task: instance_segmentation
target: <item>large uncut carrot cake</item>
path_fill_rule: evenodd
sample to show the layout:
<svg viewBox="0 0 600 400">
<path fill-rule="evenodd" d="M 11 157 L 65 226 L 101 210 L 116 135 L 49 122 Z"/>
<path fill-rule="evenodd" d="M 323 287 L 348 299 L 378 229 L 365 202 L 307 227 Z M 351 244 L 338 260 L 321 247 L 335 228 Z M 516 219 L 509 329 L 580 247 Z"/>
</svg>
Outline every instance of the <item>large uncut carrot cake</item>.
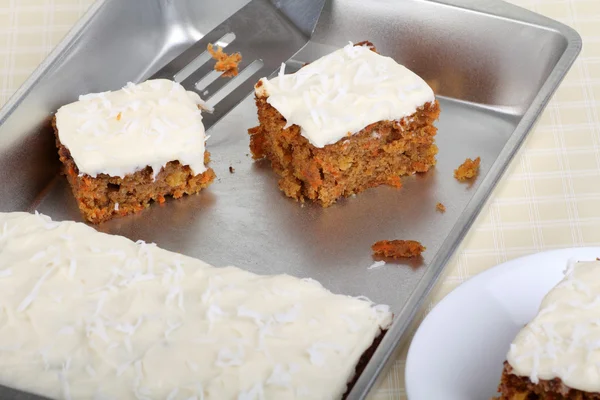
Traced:
<svg viewBox="0 0 600 400">
<path fill-rule="evenodd" d="M 600 400 L 600 262 L 576 262 L 567 269 L 565 278 L 545 296 L 536 317 L 521 330 L 511 345 L 505 362 L 499 390 L 501 400 Z"/>
<path fill-rule="evenodd" d="M 80 97 L 78 101 L 59 108 L 54 121 L 57 147 L 69 182 L 82 214 L 89 222 L 97 223 L 145 209 L 152 201 L 165 202 L 165 196 L 181 197 L 185 194 L 194 194 L 206 187 L 214 180 L 215 175 L 212 169 L 208 168 L 209 154 L 205 149 L 205 132 L 199 107 L 203 102 L 196 93 L 188 92 L 178 83 L 167 80 L 151 80 L 138 85 L 130 84 L 118 91 L 88 94 Z"/>
<path fill-rule="evenodd" d="M 215 268 L 199 260 L 161 249 L 155 245 L 101 233 L 82 223 L 56 222 L 40 214 L 0 213 L 0 384 L 58 399 L 138 399 L 183 400 L 340 399 L 347 390 L 362 356 L 390 324 L 392 316 L 387 306 L 374 304 L 365 299 L 333 294 L 314 281 L 285 275 L 261 276 L 233 267 Z"/>
<path fill-rule="evenodd" d="M 378 54 L 369 42 L 350 44 L 302 68 L 297 73 L 285 75 L 283 67 L 279 75 L 272 79 L 263 78 L 255 86 L 259 125 L 249 131 L 251 137 L 250 148 L 255 159 L 266 158 L 280 178 L 279 186 L 287 196 L 299 200 L 310 199 L 324 206 L 332 205 L 338 198 L 358 193 L 370 187 L 384 184 L 401 187 L 401 176 L 426 171 L 436 163 L 435 157 L 437 150 L 434 140 L 437 130 L 433 124 L 439 114 L 439 106 L 432 90 L 423 79 L 390 58 Z"/>
</svg>

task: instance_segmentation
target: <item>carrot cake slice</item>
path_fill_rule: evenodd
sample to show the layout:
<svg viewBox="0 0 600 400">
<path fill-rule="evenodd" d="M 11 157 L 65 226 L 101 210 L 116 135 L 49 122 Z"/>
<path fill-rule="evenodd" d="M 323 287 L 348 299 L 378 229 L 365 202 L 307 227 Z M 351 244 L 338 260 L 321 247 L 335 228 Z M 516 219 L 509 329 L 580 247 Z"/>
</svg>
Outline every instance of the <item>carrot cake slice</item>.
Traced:
<svg viewBox="0 0 600 400">
<path fill-rule="evenodd" d="M 209 154 L 205 149 L 205 132 L 200 108 L 204 103 L 196 93 L 188 92 L 178 83 L 167 80 L 152 80 L 139 84 L 130 83 L 119 91 L 88 94 L 79 97 L 79 101 L 60 107 L 54 118 L 55 135 L 60 159 L 64 166 L 64 170 L 82 214 L 89 222 L 98 223 L 135 212 L 148 207 L 151 201 L 165 202 L 165 196 L 180 197 L 185 194 L 196 193 L 209 185 L 214 179 L 215 175 L 212 169 L 205 167 L 209 160 Z"/>
<path fill-rule="evenodd" d="M 280 178 L 279 186 L 287 196 L 299 200 L 310 199 L 325 207 L 335 203 L 338 198 L 358 193 L 370 187 L 384 184 L 401 187 L 401 176 L 426 171 L 436 163 L 437 148 L 434 141 L 437 130 L 433 124 L 439 114 L 439 106 L 432 90 L 424 80 L 391 58 L 380 55 L 370 43 L 364 42 L 356 45 L 350 44 L 305 66 L 295 73 L 284 75 L 284 64 L 278 76 L 271 79 L 262 78 L 255 86 L 256 103 L 260 125 L 249 130 L 251 150 L 255 159 L 267 158 Z"/>
<path fill-rule="evenodd" d="M 575 263 L 569 266 L 562 281 L 545 296 L 536 317 L 521 330 L 511 345 L 507 356 L 499 388 L 500 400 L 521 400 L 546 399 L 559 400 L 574 399 L 583 400 L 600 399 L 600 261 Z"/>
<path fill-rule="evenodd" d="M 180 400 L 341 399 L 362 358 L 391 323 L 392 315 L 388 306 L 374 304 L 366 299 L 333 294 L 315 281 L 286 275 L 260 276 L 231 266 L 216 268 L 196 259 L 161 249 L 155 245 L 98 232 L 84 223 L 53 221 L 45 215 L 24 213 L 0 213 L 0 384 L 57 399 L 163 399 Z"/>
</svg>

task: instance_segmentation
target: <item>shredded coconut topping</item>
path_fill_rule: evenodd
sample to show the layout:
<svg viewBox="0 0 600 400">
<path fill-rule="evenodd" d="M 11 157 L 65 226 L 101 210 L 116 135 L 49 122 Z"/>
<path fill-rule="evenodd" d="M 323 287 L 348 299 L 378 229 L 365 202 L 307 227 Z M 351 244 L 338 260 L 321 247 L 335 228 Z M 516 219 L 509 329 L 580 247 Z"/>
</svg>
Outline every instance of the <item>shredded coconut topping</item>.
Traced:
<svg viewBox="0 0 600 400">
<path fill-rule="evenodd" d="M 86 174 L 95 177 L 101 173 L 122 177 L 150 166 L 155 176 L 168 162 L 178 160 L 184 165 L 189 165 L 196 175 L 206 170 L 204 163 L 204 144 L 205 132 L 199 107 L 203 102 L 195 92 L 188 92 L 178 83 L 167 80 L 152 80 L 136 85 L 130 82 L 122 90 L 80 96 L 79 101 L 61 107 L 56 114 L 56 124 L 61 143 L 68 148 L 81 174 Z M 119 204 L 115 202 L 114 209 L 119 210 Z"/>
<path fill-rule="evenodd" d="M 10 329 L 0 329 L 0 379 L 20 389 L 57 398 L 82 398 L 127 400 L 152 399 L 198 400 L 295 398 L 309 388 L 313 398 L 340 399 L 360 357 L 391 319 L 389 307 L 376 305 L 367 299 L 332 294 L 315 281 L 287 276 L 259 276 L 233 267 L 216 268 L 194 259 L 163 250 L 152 244 L 100 233 L 84 224 L 52 221 L 47 216 L 22 213 L 0 213 L 0 228 L 8 234 L 0 247 L 0 325 L 8 319 Z M 13 365 L 19 365 L 19 374 L 10 373 Z M 585 342 L 593 350 L 597 343 Z"/>
<path fill-rule="evenodd" d="M 370 269 L 368 270 L 379 268 L 386 265 L 386 262 L 384 261 L 376 261 L 370 266 L 366 269 Z"/>
<path fill-rule="evenodd" d="M 384 57 L 363 46 L 355 46 L 351 43 L 346 46 L 309 64 L 293 74 L 285 75 L 285 65 L 283 64 L 277 76 L 270 80 L 263 77 L 255 89 L 257 96 L 267 98 L 267 102 L 281 113 L 287 122 L 286 128 L 294 124 L 301 128 L 301 134 L 309 140 L 312 145 L 320 148 L 337 142 L 347 136 L 348 133 L 354 134 L 373 123 L 384 120 L 399 120 L 413 114 L 426 103 L 434 101 L 434 93 L 424 80 L 389 57 Z"/>
</svg>

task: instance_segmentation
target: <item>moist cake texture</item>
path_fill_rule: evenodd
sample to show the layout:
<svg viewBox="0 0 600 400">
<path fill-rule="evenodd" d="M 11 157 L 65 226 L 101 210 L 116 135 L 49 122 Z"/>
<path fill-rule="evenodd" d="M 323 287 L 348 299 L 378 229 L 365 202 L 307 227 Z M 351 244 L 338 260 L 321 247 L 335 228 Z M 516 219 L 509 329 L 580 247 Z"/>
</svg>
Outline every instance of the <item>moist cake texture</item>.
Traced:
<svg viewBox="0 0 600 400">
<path fill-rule="evenodd" d="M 315 281 L 283 275 L 261 276 L 233 267 L 216 268 L 195 259 L 161 249 L 156 245 L 100 233 L 83 223 L 55 222 L 40 214 L 0 212 L 0 384 L 58 399 L 169 399 L 173 400 L 288 399 L 341 399 L 362 355 L 391 322 L 389 307 L 372 303 L 366 299 L 332 294 Z"/>
<path fill-rule="evenodd" d="M 372 246 L 373 255 L 375 256 L 388 257 L 397 259 L 400 258 L 408 258 L 419 257 L 426 249 L 420 242 L 412 240 L 384 240 L 374 243 Z"/>
<path fill-rule="evenodd" d="M 238 65 L 241 61 L 242 57 L 240 53 L 226 54 L 220 46 L 216 46 L 216 50 L 214 45 L 209 43 L 207 49 L 212 58 L 216 60 L 216 63 L 214 67 L 214 71 L 223 72 L 222 77 L 233 77 L 238 75 Z"/>
<path fill-rule="evenodd" d="M 458 168 L 454 170 L 454 177 L 459 181 L 466 181 L 474 177 L 478 174 L 481 160 L 479 156 L 473 160 L 468 157 Z"/>
<path fill-rule="evenodd" d="M 54 121 L 56 139 L 60 159 L 64 166 L 64 170 L 82 213 L 87 220 L 94 223 L 102 222 L 116 216 L 126 215 L 147 207 L 151 201 L 164 202 L 166 196 L 180 197 L 184 194 L 193 194 L 208 186 L 215 178 L 214 172 L 205 165 L 210 160 L 205 148 L 205 132 L 200 108 L 204 103 L 196 93 L 186 91 L 180 84 L 167 80 L 151 80 L 137 85 L 130 83 L 121 90 L 80 96 L 79 101 L 62 107 L 57 111 Z"/>
<path fill-rule="evenodd" d="M 600 398 L 600 261 L 572 263 L 568 268 L 562 281 L 546 295 L 535 318 L 520 331 L 511 345 L 507 357 L 499 389 L 502 400 L 543 399 L 553 400 L 572 399 L 583 400 Z"/>
<path fill-rule="evenodd" d="M 301 68 L 297 73 L 285 75 L 283 65 L 278 76 L 270 80 L 263 77 L 255 86 L 256 103 L 260 125 L 249 130 L 251 151 L 255 159 L 267 158 L 280 178 L 279 185 L 286 195 L 298 200 L 311 199 L 326 207 L 332 204 L 340 197 L 351 195 L 381 184 L 401 187 L 401 176 L 427 171 L 436 161 L 437 148 L 433 140 L 437 131 L 433 124 L 439 114 L 439 106 L 431 89 L 423 79 L 390 58 L 379 55 L 369 42 L 354 45 L 350 44 Z"/>
</svg>

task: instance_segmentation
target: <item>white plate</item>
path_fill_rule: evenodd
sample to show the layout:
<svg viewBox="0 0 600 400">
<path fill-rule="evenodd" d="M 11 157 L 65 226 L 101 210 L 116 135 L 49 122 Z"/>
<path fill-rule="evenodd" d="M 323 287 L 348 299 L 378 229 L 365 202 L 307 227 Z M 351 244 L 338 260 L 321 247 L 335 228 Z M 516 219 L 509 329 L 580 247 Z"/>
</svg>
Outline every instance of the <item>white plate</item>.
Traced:
<svg viewBox="0 0 600 400">
<path fill-rule="evenodd" d="M 425 319 L 419 328 L 410 346 L 407 360 L 405 377 L 408 399 L 413 400 L 487 400 L 495 395 L 508 349 L 517 332 L 535 316 L 544 295 L 561 280 L 569 259 L 582 260 L 593 260 L 600 255 L 600 247 L 565 249 L 540 253 L 513 260 L 497 266 L 474 277 L 457 288 L 440 302 Z"/>
</svg>

